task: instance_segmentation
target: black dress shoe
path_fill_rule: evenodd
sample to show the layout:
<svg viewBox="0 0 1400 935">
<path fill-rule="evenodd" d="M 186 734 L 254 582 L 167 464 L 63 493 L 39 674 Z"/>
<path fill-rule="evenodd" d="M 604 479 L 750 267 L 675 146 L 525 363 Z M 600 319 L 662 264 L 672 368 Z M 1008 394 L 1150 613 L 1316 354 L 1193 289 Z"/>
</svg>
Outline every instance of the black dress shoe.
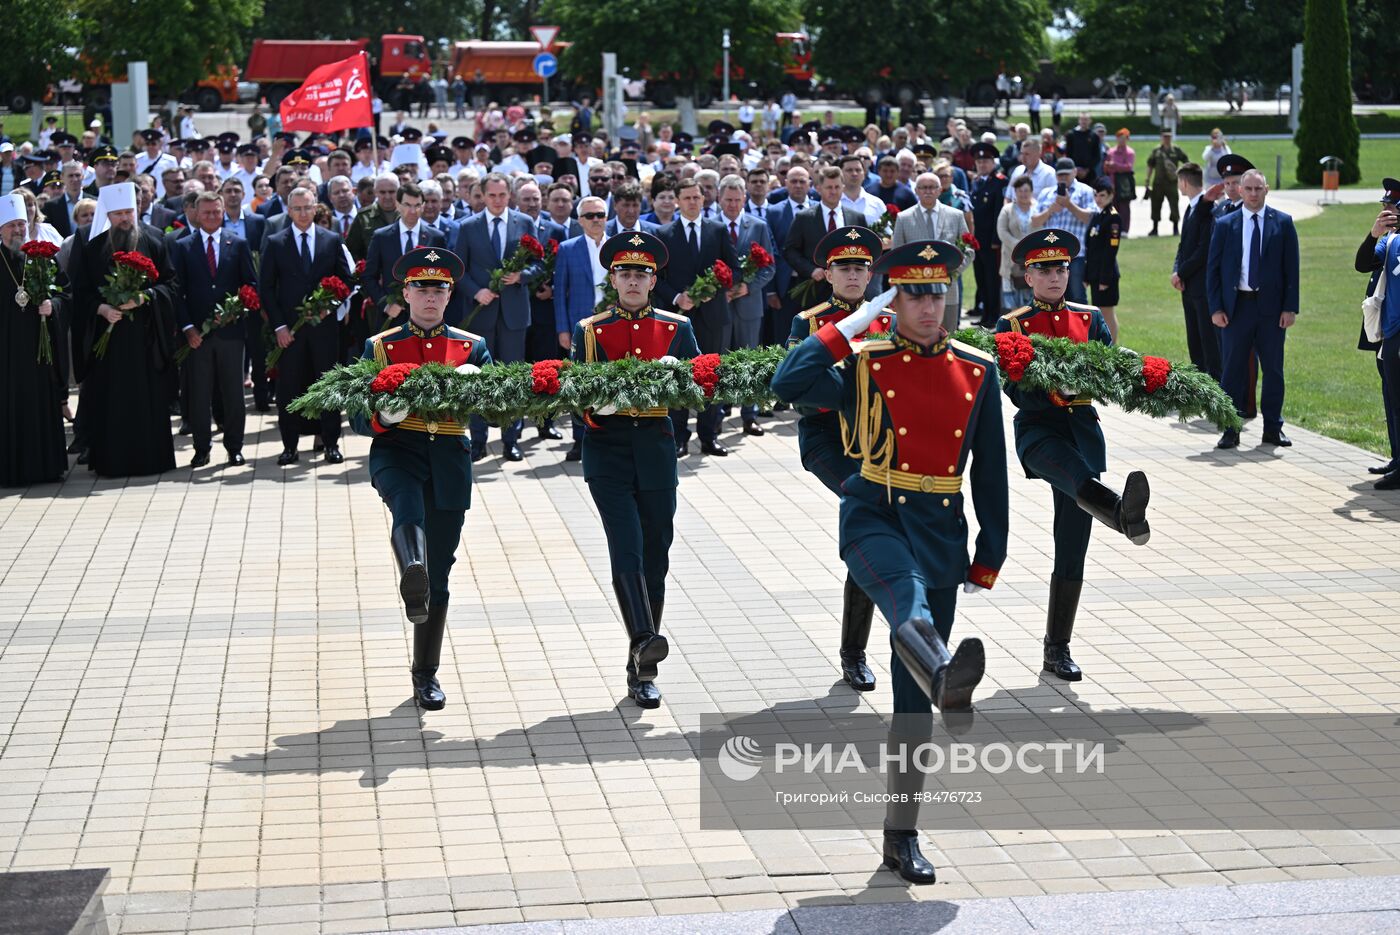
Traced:
<svg viewBox="0 0 1400 935">
<path fill-rule="evenodd" d="M 710 442 L 701 441 L 701 450 L 703 454 L 715 456 L 727 456 L 729 452 L 728 448 L 716 441 L 708 441 Z"/>
<path fill-rule="evenodd" d="M 1265 432 L 1262 437 L 1262 443 L 1283 447 L 1291 447 L 1293 442 L 1284 434 L 1282 430 L 1275 432 Z"/>
<path fill-rule="evenodd" d="M 470 456 L 473 463 L 483 460 L 487 453 L 484 445 L 480 447 L 472 446 L 470 453 Z"/>
<path fill-rule="evenodd" d="M 520 448 L 516 445 L 511 445 L 504 448 L 503 456 L 505 460 L 515 462 L 523 461 L 524 457 Z"/>
<path fill-rule="evenodd" d="M 917 884 L 930 884 L 936 882 L 936 873 L 934 867 L 922 854 L 919 847 L 917 831 L 896 831 L 884 830 L 883 866 L 896 872 L 906 881 Z"/>
<path fill-rule="evenodd" d="M 756 436 L 761 436 L 765 434 L 764 429 L 752 421 L 744 423 L 743 430 L 743 435 Z"/>
<path fill-rule="evenodd" d="M 333 464 L 339 464 L 344 461 L 344 457 L 337 445 L 331 445 L 325 449 L 324 459 L 326 463 Z"/>
<path fill-rule="evenodd" d="M 677 444 L 677 458 L 683 458 L 689 455 L 689 444 L 688 441 Z"/>
<path fill-rule="evenodd" d="M 195 453 L 190 463 L 190 468 L 197 468 L 205 466 L 210 463 L 210 454 L 206 451 Z"/>
<path fill-rule="evenodd" d="M 567 461 L 575 462 L 581 460 L 581 446 L 575 443 L 566 454 L 565 459 Z"/>
<path fill-rule="evenodd" d="M 1390 473 L 1400 466 L 1393 460 L 1385 464 L 1367 468 L 1368 473 L 1375 475 L 1385 475 Z M 71 445 L 68 452 L 72 453 L 75 449 Z"/>
<path fill-rule="evenodd" d="M 90 449 L 82 449 L 78 454 L 75 463 L 78 465 L 88 465 L 90 460 Z"/>
<path fill-rule="evenodd" d="M 547 425 L 539 427 L 539 437 L 543 439 L 561 440 L 565 437 L 562 432 L 552 425 Z"/>
<path fill-rule="evenodd" d="M 299 455 L 297 451 L 293 449 L 284 449 L 277 459 L 278 466 L 285 466 L 299 462 Z"/>
<path fill-rule="evenodd" d="M 1236 430 L 1226 429 L 1215 446 L 1218 449 L 1232 449 L 1238 447 L 1240 440 L 1240 433 Z"/>
<path fill-rule="evenodd" d="M 313 453 L 322 451 L 325 448 L 323 440 L 317 438 L 313 444 Z"/>
<path fill-rule="evenodd" d="M 183 436 L 192 434 L 192 429 L 185 420 L 181 420 L 176 434 Z"/>
<path fill-rule="evenodd" d="M 1400 470 L 1395 470 L 1381 478 L 1373 484 L 1373 488 L 1377 490 L 1391 490 L 1400 489 Z"/>
<path fill-rule="evenodd" d="M 246 464 L 246 458 L 239 452 L 234 452 L 229 454 L 227 461 L 228 466 L 242 466 Z"/>
<path fill-rule="evenodd" d="M 67 446 L 66 453 L 71 454 L 77 454 L 82 452 L 83 450 L 82 444 L 76 438 Z"/>
<path fill-rule="evenodd" d="M 781 412 L 789 410 L 791 407 L 789 403 L 783 402 L 778 402 L 773 407 L 773 412 Z"/>
<path fill-rule="evenodd" d="M 654 709 L 659 707 L 661 702 L 661 694 L 652 681 L 644 681 L 640 679 L 630 671 L 627 676 L 627 683 L 628 697 L 634 701 L 640 709 Z"/>
</svg>

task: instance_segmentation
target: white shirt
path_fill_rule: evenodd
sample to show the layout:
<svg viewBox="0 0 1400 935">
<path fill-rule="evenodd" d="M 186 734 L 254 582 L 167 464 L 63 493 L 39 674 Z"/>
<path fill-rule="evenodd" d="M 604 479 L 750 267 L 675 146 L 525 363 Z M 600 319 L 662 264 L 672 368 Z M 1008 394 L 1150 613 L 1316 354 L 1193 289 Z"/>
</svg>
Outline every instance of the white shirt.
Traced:
<svg viewBox="0 0 1400 935">
<path fill-rule="evenodd" d="M 1265 220 L 1263 207 L 1256 213 L 1243 206 L 1240 210 L 1242 217 L 1242 258 L 1239 278 L 1237 288 L 1242 291 L 1253 292 L 1257 291 L 1249 286 L 1250 260 L 1250 245 L 1254 228 L 1254 222 L 1253 218 L 1258 217 L 1258 226 L 1260 234 L 1261 260 L 1264 234 Z"/>
<path fill-rule="evenodd" d="M 862 189 L 857 198 L 852 198 L 843 193 L 841 201 L 841 207 L 856 211 L 864 215 L 867 224 L 873 224 L 886 210 L 884 205 L 879 199 Z M 840 221 L 838 217 L 838 226 Z"/>
<path fill-rule="evenodd" d="M 824 203 L 820 203 L 820 213 L 821 223 L 823 231 L 829 231 L 844 226 L 843 214 L 842 209 L 843 205 L 839 205 L 835 208 L 828 207 Z"/>
<path fill-rule="evenodd" d="M 405 236 L 410 233 L 412 234 L 414 248 L 418 247 L 422 245 L 422 231 L 423 225 L 420 218 L 420 222 L 411 229 L 404 226 L 402 220 L 397 222 L 399 247 L 401 252 L 405 242 Z"/>
<path fill-rule="evenodd" d="M 1054 169 L 1042 161 L 1038 161 L 1031 175 L 1034 196 L 1038 199 L 1042 192 L 1048 189 L 1053 189 L 1058 185 L 1056 173 Z M 1025 174 L 1025 166 L 1018 164 L 1009 176 L 1003 200 L 1009 202 L 1015 199 L 1012 183 L 1021 175 Z"/>
<path fill-rule="evenodd" d="M 769 209 L 774 206 L 768 204 L 766 201 L 762 203 L 756 203 L 749 201 L 746 205 L 745 210 L 749 213 L 763 220 L 767 220 L 766 216 Z"/>
<path fill-rule="evenodd" d="M 602 301 L 607 274 L 601 263 L 600 256 L 601 248 L 606 238 L 601 238 L 596 242 L 590 237 L 585 234 L 583 238 L 588 250 L 593 271 L 594 291 L 594 306 Z"/>
<path fill-rule="evenodd" d="M 741 123 L 752 123 L 754 119 L 755 113 L 754 108 L 748 104 L 743 104 L 738 108 L 737 113 L 738 118 Z"/>
<path fill-rule="evenodd" d="M 342 213 L 332 209 L 332 229 L 343 237 L 346 237 L 353 222 L 358 213 L 356 208 L 353 204 L 349 212 Z M 342 229 L 342 217 L 344 220 L 344 229 Z M 351 264 L 353 270 L 354 264 Z"/>
<path fill-rule="evenodd" d="M 484 209 L 481 214 L 486 218 L 487 238 L 489 242 L 493 232 L 493 228 L 497 227 L 496 222 L 500 221 L 499 228 L 502 253 L 496 257 L 498 261 L 503 261 L 506 248 L 506 241 L 508 237 L 508 228 L 509 216 L 508 212 L 504 212 L 499 215 L 493 215 L 488 209 Z"/>
</svg>

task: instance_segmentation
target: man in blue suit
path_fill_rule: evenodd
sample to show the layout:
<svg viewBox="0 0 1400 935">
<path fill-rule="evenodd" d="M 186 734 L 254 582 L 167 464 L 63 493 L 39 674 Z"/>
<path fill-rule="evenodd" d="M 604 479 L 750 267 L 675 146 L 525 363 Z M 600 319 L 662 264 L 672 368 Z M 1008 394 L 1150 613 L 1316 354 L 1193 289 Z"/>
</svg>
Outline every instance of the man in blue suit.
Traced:
<svg viewBox="0 0 1400 935">
<path fill-rule="evenodd" d="M 771 297 L 767 304 L 767 332 L 764 337 L 764 344 L 782 343 L 790 332 L 793 318 L 799 310 L 797 301 L 789 297 L 794 271 L 780 247 L 775 254 L 776 264 Z M 768 208 L 765 214 L 775 244 L 785 244 L 795 215 L 807 207 L 811 181 L 807 169 L 801 166 L 793 166 L 787 173 L 786 197 Z"/>
<path fill-rule="evenodd" d="M 291 219 L 287 227 L 272 236 L 264 251 L 259 272 L 261 302 L 273 328 L 277 345 L 284 350 L 277 366 L 276 391 L 279 430 L 284 448 L 277 461 L 280 467 L 299 461 L 297 449 L 303 418 L 288 411 L 288 405 L 337 362 L 339 347 L 338 322 L 333 314 L 324 315 L 319 322 L 306 325 L 293 335 L 292 328 L 300 316 L 298 308 L 326 276 L 336 276 L 348 284 L 350 271 L 340 236 L 313 223 L 317 202 L 314 189 L 297 188 L 288 196 L 287 213 Z M 328 412 L 319 417 L 319 429 L 327 464 L 344 462 L 338 444 L 341 432 L 340 412 Z"/>
<path fill-rule="evenodd" d="M 245 425 L 243 386 L 244 324 L 240 322 L 212 330 L 206 338 L 200 334 L 202 326 L 215 315 L 215 307 L 242 287 L 257 285 L 252 257 L 247 241 L 223 229 L 224 203 L 217 193 L 201 192 L 195 205 L 198 231 L 178 241 L 170 253 L 180 295 L 176 305 L 176 318 L 191 352 L 182 365 L 188 386 L 187 417 L 193 437 L 194 453 L 191 467 L 201 467 L 210 463 L 212 397 L 216 384 L 220 401 L 224 444 L 230 466 L 245 464 L 241 451 Z"/>
<path fill-rule="evenodd" d="M 721 210 L 720 221 L 741 263 L 755 244 L 772 256 L 774 252 L 773 240 L 767 224 L 755 215 L 744 212 L 748 194 L 744 180 L 735 174 L 721 180 L 718 190 L 718 202 Z M 753 281 L 747 284 L 747 291 L 739 296 L 741 279 L 739 267 L 735 269 L 735 286 L 731 291 L 731 306 L 733 329 L 730 348 L 755 348 L 759 346 L 764 316 L 765 288 L 775 275 L 775 268 L 771 265 L 758 271 Z M 740 411 L 745 435 L 761 436 L 765 432 L 756 423 L 756 406 L 744 405 Z"/>
<path fill-rule="evenodd" d="M 534 230 L 533 221 L 523 213 L 510 209 L 510 181 L 504 174 L 492 172 L 482 181 L 485 209 L 460 226 L 455 253 L 466 263 L 466 271 L 460 287 L 466 312 L 461 327 L 481 335 L 491 349 L 494 361 L 506 363 L 524 360 L 526 337 L 531 315 L 529 282 L 539 273 L 540 265 L 534 262 L 523 271 L 507 274 L 500 280 L 501 290 L 499 294 L 490 288 L 492 275 L 519 248 L 520 238 Z M 523 421 L 518 420 L 502 427 L 503 454 L 508 461 L 524 460 L 517 441 Z M 485 457 L 488 427 L 484 418 L 473 416 L 471 427 L 472 461 L 478 461 Z"/>
<path fill-rule="evenodd" d="M 600 261 L 600 251 L 605 239 L 606 204 L 602 198 L 591 196 L 582 199 L 578 206 L 579 220 L 584 234 L 562 242 L 556 262 L 553 289 L 554 319 L 559 347 L 565 352 L 569 351 L 574 325 L 594 314 L 601 297 L 607 273 Z M 565 459 L 571 461 L 580 461 L 584 425 L 576 416 L 573 421 L 573 444 Z"/>
<path fill-rule="evenodd" d="M 1284 432 L 1281 411 L 1284 395 L 1284 346 L 1286 331 L 1295 323 L 1299 305 L 1299 246 L 1292 217 L 1264 204 L 1269 187 L 1262 173 L 1251 169 L 1241 177 L 1242 207 L 1216 220 L 1211 238 L 1206 287 L 1214 325 L 1221 330 L 1221 384 L 1234 400 L 1238 413 L 1244 414 L 1250 354 L 1256 354 L 1264 377 L 1259 407 L 1263 415 L 1263 443 L 1278 446 L 1292 445 Z M 1226 449 L 1239 446 L 1239 431 L 1227 428 L 1216 447 Z"/>
<path fill-rule="evenodd" d="M 552 284 L 542 277 L 530 289 L 531 320 L 526 337 L 526 360 L 532 363 L 561 358 L 561 348 L 556 336 Z M 552 220 L 543 211 L 543 195 L 537 182 L 532 178 L 521 178 L 514 183 L 516 205 L 533 226 L 525 232 L 537 240 L 547 251 L 551 240 L 558 246 L 568 239 L 565 228 Z M 562 440 L 564 436 L 555 426 L 555 420 L 551 417 L 536 421 L 539 437 L 543 439 Z"/>
<path fill-rule="evenodd" d="M 398 188 L 396 195 L 397 220 L 375 231 L 371 236 L 362 279 L 364 290 L 374 303 L 376 310 L 368 331 L 374 335 L 385 328 L 403 324 L 404 305 L 390 301 L 389 294 L 395 284 L 392 272 L 401 256 L 417 246 L 448 247 L 448 242 L 439 231 L 426 225 L 421 219 L 426 198 L 420 186 L 411 182 Z M 450 304 L 446 321 L 453 325 L 455 307 Z"/>
</svg>

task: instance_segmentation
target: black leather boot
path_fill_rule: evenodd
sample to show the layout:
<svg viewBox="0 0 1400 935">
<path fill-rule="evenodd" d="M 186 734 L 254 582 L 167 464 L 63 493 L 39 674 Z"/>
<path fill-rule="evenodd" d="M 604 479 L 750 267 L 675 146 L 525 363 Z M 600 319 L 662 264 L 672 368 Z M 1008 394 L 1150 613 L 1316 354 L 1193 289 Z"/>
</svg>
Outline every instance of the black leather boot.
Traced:
<svg viewBox="0 0 1400 935">
<path fill-rule="evenodd" d="M 903 760 L 892 760 L 886 777 L 890 798 L 884 823 L 883 866 L 896 872 L 906 881 L 917 884 L 929 884 L 937 881 L 934 866 L 921 854 L 916 827 L 919 808 L 919 795 L 924 787 L 925 773 L 914 766 L 913 748 L 925 740 L 901 735 L 892 730 L 889 735 L 887 749 L 892 753 L 902 745 L 909 748 Z M 896 714 L 896 719 L 910 716 Z"/>
<path fill-rule="evenodd" d="M 1070 656 L 1069 646 L 1083 582 L 1079 580 L 1070 580 L 1051 575 L 1046 634 L 1044 641 L 1044 657 L 1043 670 L 1067 681 L 1080 681 L 1083 673 Z"/>
<path fill-rule="evenodd" d="M 657 673 L 657 665 L 668 655 L 668 645 L 665 637 L 658 633 L 653 621 L 644 577 L 640 572 L 615 576 L 613 582 L 621 613 L 630 640 L 630 658 L 638 678 L 645 682 L 655 680 Z"/>
<path fill-rule="evenodd" d="M 661 694 L 652 681 L 644 681 L 637 677 L 635 666 L 629 652 L 627 664 L 627 677 L 628 695 L 640 708 L 651 709 L 659 707 L 661 702 Z M 652 617 L 653 628 L 659 633 L 661 618 L 665 599 L 651 599 L 649 603 Z"/>
<path fill-rule="evenodd" d="M 420 526 L 403 525 L 394 529 L 391 535 L 391 542 L 395 559 L 400 573 L 400 592 L 408 619 L 416 625 L 425 623 L 429 619 L 427 601 L 429 586 L 426 564 L 426 533 Z"/>
<path fill-rule="evenodd" d="M 1145 514 L 1150 495 L 1148 480 L 1143 472 L 1134 471 L 1127 476 L 1122 497 L 1095 479 L 1087 480 L 1077 491 L 1076 498 L 1078 505 L 1096 519 L 1125 536 L 1136 545 L 1146 544 L 1150 537 L 1150 529 Z"/>
<path fill-rule="evenodd" d="M 447 616 L 447 605 L 428 607 L 425 622 L 415 625 L 414 634 L 412 677 L 415 699 L 418 705 L 425 710 L 441 710 L 445 705 L 445 696 L 436 677 Z"/>
<path fill-rule="evenodd" d="M 863 590 L 848 575 L 844 589 L 840 656 L 843 679 L 858 691 L 869 691 L 874 689 L 876 683 L 873 673 L 866 663 L 865 652 L 873 619 L 874 603 Z"/>
<path fill-rule="evenodd" d="M 940 711 L 963 711 L 971 709 L 971 697 L 985 670 L 985 655 L 981 640 L 975 637 L 966 638 L 959 645 L 955 654 L 951 655 L 930 621 L 920 618 L 911 618 L 898 628 L 894 638 L 895 650 L 922 691 Z"/>
</svg>

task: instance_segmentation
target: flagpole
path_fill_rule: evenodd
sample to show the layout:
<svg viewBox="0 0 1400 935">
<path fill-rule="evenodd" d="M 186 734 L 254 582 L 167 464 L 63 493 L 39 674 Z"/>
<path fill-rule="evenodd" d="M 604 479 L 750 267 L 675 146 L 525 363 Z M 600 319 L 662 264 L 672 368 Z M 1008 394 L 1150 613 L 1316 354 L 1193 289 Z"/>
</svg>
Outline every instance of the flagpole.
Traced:
<svg viewBox="0 0 1400 935">
<path fill-rule="evenodd" d="M 373 104 L 375 93 L 369 68 L 368 53 L 361 51 L 363 63 L 366 85 L 369 91 L 370 101 L 370 124 L 368 128 L 371 136 L 374 167 L 374 173 L 376 178 L 381 171 L 377 144 L 377 128 L 374 123 Z"/>
</svg>

